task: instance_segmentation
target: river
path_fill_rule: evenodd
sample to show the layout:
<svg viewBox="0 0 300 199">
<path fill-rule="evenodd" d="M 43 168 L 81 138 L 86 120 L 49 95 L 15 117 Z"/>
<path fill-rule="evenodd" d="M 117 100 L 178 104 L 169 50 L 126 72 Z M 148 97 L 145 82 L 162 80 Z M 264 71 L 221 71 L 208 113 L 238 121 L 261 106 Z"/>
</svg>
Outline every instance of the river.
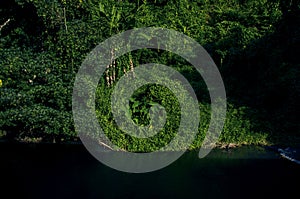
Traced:
<svg viewBox="0 0 300 199">
<path fill-rule="evenodd" d="M 196 152 L 187 152 L 177 161 L 165 168 L 151 173 L 137 174 L 120 172 L 103 165 L 92 157 L 82 145 L 26 144 L 18 144 L 0 143 L 1 165 L 1 181 L 0 192 L 2 196 L 8 195 L 0 198 L 73 198 L 94 198 L 129 199 L 142 198 L 146 199 L 173 198 L 280 198 L 293 198 L 294 194 L 299 195 L 300 166 L 281 157 L 277 154 L 262 147 L 241 147 L 230 149 L 214 149 L 205 159 L 199 159 Z"/>
</svg>

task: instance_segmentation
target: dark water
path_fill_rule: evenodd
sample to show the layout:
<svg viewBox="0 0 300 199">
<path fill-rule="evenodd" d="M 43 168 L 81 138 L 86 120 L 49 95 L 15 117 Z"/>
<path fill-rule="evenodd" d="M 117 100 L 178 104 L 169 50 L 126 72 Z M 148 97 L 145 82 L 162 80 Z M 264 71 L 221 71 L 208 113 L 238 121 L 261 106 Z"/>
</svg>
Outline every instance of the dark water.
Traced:
<svg viewBox="0 0 300 199">
<path fill-rule="evenodd" d="M 124 173 L 109 168 L 101 164 L 88 153 L 82 145 L 27 145 L 0 143 L 1 162 L 0 167 L 1 175 L 0 198 L 86 198 L 128 198 L 132 199 L 139 198 L 222 198 L 295 198 L 294 194 L 299 195 L 300 166 L 282 158 L 273 152 L 259 147 L 244 147 L 228 150 L 216 149 L 203 159 L 198 159 L 196 152 L 188 152 L 173 164 L 161 170 L 152 173 L 138 174 Z"/>
</svg>

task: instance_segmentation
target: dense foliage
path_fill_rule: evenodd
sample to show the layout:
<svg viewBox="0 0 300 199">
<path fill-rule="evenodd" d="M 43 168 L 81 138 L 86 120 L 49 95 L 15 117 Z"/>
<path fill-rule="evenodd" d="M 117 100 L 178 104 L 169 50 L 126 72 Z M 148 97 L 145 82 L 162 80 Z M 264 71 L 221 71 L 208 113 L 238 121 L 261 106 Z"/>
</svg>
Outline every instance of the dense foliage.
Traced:
<svg viewBox="0 0 300 199">
<path fill-rule="evenodd" d="M 276 137 L 299 136 L 299 126 L 296 117 L 298 113 L 296 107 L 299 97 L 299 69 L 300 63 L 298 59 L 300 39 L 300 20 L 299 1 L 289 0 L 193 0 L 157 0 L 153 1 L 141 0 L 134 1 L 130 0 L 51 0 L 16 0 L 3 2 L 0 11 L 0 127 L 1 133 L 11 139 L 41 138 L 45 141 L 59 141 L 76 139 L 72 115 L 71 99 L 75 75 L 87 54 L 98 44 L 113 35 L 133 28 L 153 26 L 174 29 L 195 39 L 209 52 L 218 66 L 224 80 L 229 102 L 227 118 L 220 142 L 231 143 L 256 143 L 277 142 Z M 108 87 L 105 77 L 99 81 L 96 106 L 98 121 L 113 142 L 126 149 L 136 151 L 154 150 L 168 142 L 176 130 L 176 107 L 170 106 L 176 104 L 176 97 L 163 87 L 155 85 L 146 86 L 131 98 L 131 112 L 133 120 L 139 124 L 146 124 L 149 120 L 148 112 L 152 102 L 161 103 L 173 114 L 167 122 L 163 132 L 149 141 L 137 139 L 120 132 L 114 123 L 109 104 L 110 96 L 116 80 L 108 83 L 113 85 Z M 179 57 L 169 52 L 150 50 L 140 50 L 116 59 L 117 78 L 141 63 L 155 62 L 173 66 L 189 80 L 196 92 L 201 110 L 201 121 L 197 138 L 191 148 L 200 147 L 208 126 L 210 109 L 206 86 L 197 72 L 187 63 Z"/>
</svg>

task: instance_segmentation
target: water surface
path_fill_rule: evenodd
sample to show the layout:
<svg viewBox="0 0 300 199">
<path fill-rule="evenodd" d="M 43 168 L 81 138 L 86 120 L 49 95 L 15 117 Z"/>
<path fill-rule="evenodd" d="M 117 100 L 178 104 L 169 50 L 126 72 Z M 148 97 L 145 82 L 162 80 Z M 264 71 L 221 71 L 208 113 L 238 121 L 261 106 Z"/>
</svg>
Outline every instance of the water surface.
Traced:
<svg viewBox="0 0 300 199">
<path fill-rule="evenodd" d="M 299 184 L 300 174 L 300 166 L 282 158 L 274 152 L 260 147 L 242 147 L 228 150 L 222 149 L 214 149 L 205 159 L 199 159 L 196 152 L 188 152 L 173 164 L 161 170 L 149 173 L 141 174 L 124 173 L 112 169 L 100 163 L 90 155 L 82 145 L 57 145 L 45 144 L 33 145 L 0 143 L 1 162 L 0 167 L 2 173 L 0 191 L 1 195 L 8 194 L 8 198 L 18 197 L 27 198 L 113 198 L 117 199 L 154 198 L 268 198 L 292 198 L 294 194 L 299 195 Z"/>
</svg>

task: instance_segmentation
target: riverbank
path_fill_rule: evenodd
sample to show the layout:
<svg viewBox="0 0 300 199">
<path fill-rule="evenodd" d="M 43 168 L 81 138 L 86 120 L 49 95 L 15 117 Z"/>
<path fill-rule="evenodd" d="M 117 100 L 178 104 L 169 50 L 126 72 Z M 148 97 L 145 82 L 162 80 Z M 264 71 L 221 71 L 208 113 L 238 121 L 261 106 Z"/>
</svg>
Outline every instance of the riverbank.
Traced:
<svg viewBox="0 0 300 199">
<path fill-rule="evenodd" d="M 298 136 L 277 136 L 272 138 L 273 142 L 264 140 L 257 144 L 250 144 L 245 141 L 246 142 L 239 143 L 231 142 L 227 143 L 223 142 L 218 142 L 215 146 L 215 148 L 224 149 L 229 149 L 246 146 L 257 146 L 266 147 L 275 146 L 279 146 L 283 148 L 288 147 L 296 147 L 300 146 L 300 137 Z M 10 139 L 2 138 L 0 136 L 0 143 L 4 143 L 25 144 L 36 144 L 57 145 L 83 145 L 80 139 L 75 137 L 73 141 L 57 140 L 53 139 L 52 141 L 45 141 L 44 142 L 42 138 L 31 138 L 27 137 L 23 138 Z M 99 144 L 106 148 L 108 147 L 103 143 L 99 142 Z M 192 150 L 198 150 L 197 148 L 193 148 Z"/>
</svg>

